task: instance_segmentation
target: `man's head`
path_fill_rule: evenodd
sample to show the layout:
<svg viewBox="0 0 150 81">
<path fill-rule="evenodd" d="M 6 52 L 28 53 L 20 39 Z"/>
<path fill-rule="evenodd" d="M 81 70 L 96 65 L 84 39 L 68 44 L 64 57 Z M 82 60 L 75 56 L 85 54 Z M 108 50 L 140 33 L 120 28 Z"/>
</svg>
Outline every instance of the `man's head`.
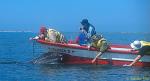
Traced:
<svg viewBox="0 0 150 81">
<path fill-rule="evenodd" d="M 88 25 L 89 24 L 88 19 L 83 19 L 81 22 L 82 25 Z"/>
<path fill-rule="evenodd" d="M 139 40 L 135 40 L 134 42 L 129 45 L 134 49 L 137 50 L 143 47 L 142 46 L 142 45 L 140 41 Z"/>
<path fill-rule="evenodd" d="M 40 29 L 40 33 L 43 34 L 45 34 L 47 31 L 46 27 L 42 26 Z"/>
</svg>

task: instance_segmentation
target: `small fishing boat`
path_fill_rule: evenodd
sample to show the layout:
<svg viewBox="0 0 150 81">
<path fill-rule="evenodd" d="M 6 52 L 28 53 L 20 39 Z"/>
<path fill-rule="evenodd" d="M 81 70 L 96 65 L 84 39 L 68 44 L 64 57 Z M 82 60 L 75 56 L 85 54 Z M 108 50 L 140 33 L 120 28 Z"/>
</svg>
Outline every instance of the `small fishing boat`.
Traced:
<svg viewBox="0 0 150 81">
<path fill-rule="evenodd" d="M 98 53 L 98 49 L 91 47 L 89 50 L 88 46 L 81 46 L 77 44 L 69 43 L 56 43 L 50 42 L 43 40 L 38 39 L 34 41 L 36 41 L 36 42 L 41 44 L 47 46 L 48 50 L 49 51 L 54 53 L 58 53 L 62 55 L 62 62 L 65 64 L 98 64 L 107 65 L 105 64 L 121 66 L 126 64 L 130 64 L 137 56 L 139 51 L 135 50 L 130 47 L 130 45 L 124 45 L 114 44 L 110 44 L 109 47 L 106 52 L 105 52 L 100 56 L 97 58 L 96 59 L 94 63 L 92 63 L 92 60 L 96 57 L 99 52 Z M 133 65 L 135 66 L 143 66 L 150 67 L 150 55 L 144 55 L 138 62 Z"/>
</svg>

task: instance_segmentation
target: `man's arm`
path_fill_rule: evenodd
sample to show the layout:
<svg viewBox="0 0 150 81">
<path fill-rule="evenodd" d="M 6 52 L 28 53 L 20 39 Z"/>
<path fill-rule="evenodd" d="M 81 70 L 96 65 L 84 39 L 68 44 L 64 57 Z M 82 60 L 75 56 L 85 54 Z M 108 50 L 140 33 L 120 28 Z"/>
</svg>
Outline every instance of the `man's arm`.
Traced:
<svg viewBox="0 0 150 81">
<path fill-rule="evenodd" d="M 91 37 L 92 29 L 91 25 L 89 28 L 88 34 L 87 32 L 88 37 Z"/>
<path fill-rule="evenodd" d="M 133 62 L 128 65 L 123 65 L 126 66 L 132 66 L 138 61 L 140 61 L 138 60 L 142 58 L 142 55 L 138 55 L 134 60 Z"/>
</svg>

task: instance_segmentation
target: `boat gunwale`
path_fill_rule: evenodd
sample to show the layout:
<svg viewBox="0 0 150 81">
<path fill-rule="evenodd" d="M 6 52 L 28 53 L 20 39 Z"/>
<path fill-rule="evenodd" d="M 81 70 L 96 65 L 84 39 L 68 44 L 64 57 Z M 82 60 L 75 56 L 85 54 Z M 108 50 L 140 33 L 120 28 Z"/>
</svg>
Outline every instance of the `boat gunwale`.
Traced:
<svg viewBox="0 0 150 81">
<path fill-rule="evenodd" d="M 110 44 L 110 46 L 107 51 L 108 52 L 118 53 L 125 54 L 138 54 L 139 51 L 134 50 L 128 45 L 122 45 L 114 44 Z M 38 39 L 37 41 L 36 39 L 37 42 L 42 44 L 55 46 L 59 47 L 63 47 L 77 49 L 83 50 L 93 51 L 97 51 L 99 50 L 93 47 L 89 48 L 91 49 L 89 50 L 87 46 L 79 46 L 65 43 L 55 43 L 43 40 Z M 114 50 L 110 49 L 112 48 L 121 48 L 130 49 L 130 51 Z"/>
</svg>

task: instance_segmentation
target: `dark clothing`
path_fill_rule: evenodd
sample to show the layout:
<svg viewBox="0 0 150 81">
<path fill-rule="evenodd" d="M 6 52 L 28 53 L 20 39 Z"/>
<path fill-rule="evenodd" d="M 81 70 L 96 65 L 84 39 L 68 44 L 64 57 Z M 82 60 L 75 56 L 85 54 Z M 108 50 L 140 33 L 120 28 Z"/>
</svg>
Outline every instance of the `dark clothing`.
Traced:
<svg viewBox="0 0 150 81">
<path fill-rule="evenodd" d="M 91 37 L 94 35 L 96 35 L 95 27 L 92 25 L 90 25 L 88 33 L 92 34 L 91 35 Z"/>
<path fill-rule="evenodd" d="M 81 32 L 79 36 L 79 42 L 77 42 L 81 45 L 85 44 L 83 45 L 91 43 L 91 37 L 96 34 L 95 27 L 93 25 L 89 24 L 84 24 L 86 25 L 83 25 L 82 29 L 86 32 Z"/>
<path fill-rule="evenodd" d="M 145 46 L 140 49 L 139 50 L 139 54 L 143 56 L 144 55 L 150 55 L 150 46 Z"/>
<path fill-rule="evenodd" d="M 91 24 L 85 24 L 84 26 L 83 24 L 83 29 L 88 33 L 90 25 L 95 31 L 95 27 Z"/>
<path fill-rule="evenodd" d="M 94 26 L 90 24 L 85 24 L 87 25 L 83 25 L 83 30 L 85 30 L 89 37 L 90 37 L 96 34 L 95 27 Z"/>
<path fill-rule="evenodd" d="M 91 24 L 85 24 L 84 26 L 83 24 L 83 29 L 88 33 L 90 25 Z"/>
<path fill-rule="evenodd" d="M 79 36 L 78 39 L 79 37 L 79 42 L 77 42 L 81 45 L 83 45 L 91 43 L 91 37 L 96 34 L 95 27 L 89 23 L 87 19 L 84 19 L 81 21 L 82 27 L 79 29 L 82 30 L 82 34 L 81 32 Z"/>
</svg>

